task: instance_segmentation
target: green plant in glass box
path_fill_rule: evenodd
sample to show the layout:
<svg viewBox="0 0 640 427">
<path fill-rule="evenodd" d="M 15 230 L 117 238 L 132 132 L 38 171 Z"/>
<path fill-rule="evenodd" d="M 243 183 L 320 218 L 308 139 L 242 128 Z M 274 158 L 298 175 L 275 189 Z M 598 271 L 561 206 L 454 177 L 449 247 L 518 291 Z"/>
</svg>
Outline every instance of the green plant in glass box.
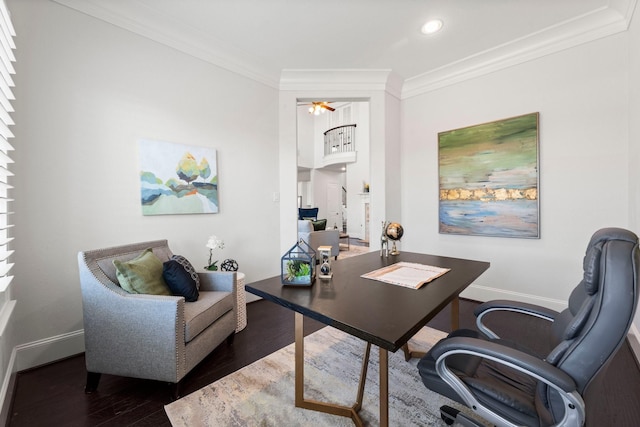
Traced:
<svg viewBox="0 0 640 427">
<path fill-rule="evenodd" d="M 300 241 L 285 253 L 281 259 L 281 280 L 284 285 L 304 286 L 308 286 L 312 285 L 315 279 L 316 252 L 301 238 Z"/>
</svg>

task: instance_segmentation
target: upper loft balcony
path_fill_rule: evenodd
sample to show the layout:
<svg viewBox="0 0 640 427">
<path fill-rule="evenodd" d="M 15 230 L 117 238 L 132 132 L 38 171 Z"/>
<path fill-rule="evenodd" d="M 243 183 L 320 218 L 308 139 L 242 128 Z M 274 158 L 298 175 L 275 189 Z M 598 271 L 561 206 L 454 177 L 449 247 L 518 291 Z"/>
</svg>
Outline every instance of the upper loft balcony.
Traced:
<svg viewBox="0 0 640 427">
<path fill-rule="evenodd" d="M 335 127 L 324 132 L 324 155 L 322 160 L 323 166 L 326 166 L 338 163 L 351 163 L 357 160 L 355 140 L 355 134 L 356 124 L 352 124 Z"/>
</svg>

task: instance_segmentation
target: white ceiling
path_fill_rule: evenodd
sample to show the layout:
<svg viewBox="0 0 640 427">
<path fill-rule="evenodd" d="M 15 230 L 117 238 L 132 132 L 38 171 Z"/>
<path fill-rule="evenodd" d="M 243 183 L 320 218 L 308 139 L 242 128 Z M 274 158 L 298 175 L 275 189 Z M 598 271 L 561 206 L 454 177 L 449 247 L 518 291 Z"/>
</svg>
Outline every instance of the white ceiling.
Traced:
<svg viewBox="0 0 640 427">
<path fill-rule="evenodd" d="M 175 48 L 230 70 L 275 87 L 279 84 L 281 69 L 391 69 L 406 81 L 445 72 L 453 72 L 458 67 L 470 68 L 519 55 L 545 54 L 627 29 L 637 0 L 208 0 L 52 0 L 59 3 Z M 419 30 L 422 24 L 431 17 L 444 20 L 444 28 L 434 36 L 423 36 Z"/>
</svg>

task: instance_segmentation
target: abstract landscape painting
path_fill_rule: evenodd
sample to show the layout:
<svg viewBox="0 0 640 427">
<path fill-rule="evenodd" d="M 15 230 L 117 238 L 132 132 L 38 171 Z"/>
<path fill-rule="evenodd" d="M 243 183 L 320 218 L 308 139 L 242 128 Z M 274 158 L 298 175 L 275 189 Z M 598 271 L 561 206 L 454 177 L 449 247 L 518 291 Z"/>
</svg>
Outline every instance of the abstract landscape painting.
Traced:
<svg viewBox="0 0 640 427">
<path fill-rule="evenodd" d="M 217 213 L 219 209 L 218 196 L 218 180 L 215 149 L 148 140 L 139 140 L 141 199 L 143 215 Z"/>
<path fill-rule="evenodd" d="M 539 112 L 439 133 L 439 233 L 526 238 L 539 238 L 538 145 L 538 132 Z"/>
</svg>

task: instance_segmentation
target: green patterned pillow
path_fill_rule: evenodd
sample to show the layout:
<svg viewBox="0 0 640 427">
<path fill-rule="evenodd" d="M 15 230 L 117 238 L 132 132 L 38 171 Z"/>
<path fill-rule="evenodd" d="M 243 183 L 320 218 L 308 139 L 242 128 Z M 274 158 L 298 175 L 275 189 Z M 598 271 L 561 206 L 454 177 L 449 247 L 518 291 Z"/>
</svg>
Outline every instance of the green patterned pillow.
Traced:
<svg viewBox="0 0 640 427">
<path fill-rule="evenodd" d="M 121 287 L 129 293 L 138 294 L 172 295 L 171 291 L 163 279 L 163 263 L 153 252 L 151 248 L 145 250 L 137 257 L 129 261 L 123 262 L 115 259 L 113 263 L 116 268 L 116 274 Z"/>
</svg>

